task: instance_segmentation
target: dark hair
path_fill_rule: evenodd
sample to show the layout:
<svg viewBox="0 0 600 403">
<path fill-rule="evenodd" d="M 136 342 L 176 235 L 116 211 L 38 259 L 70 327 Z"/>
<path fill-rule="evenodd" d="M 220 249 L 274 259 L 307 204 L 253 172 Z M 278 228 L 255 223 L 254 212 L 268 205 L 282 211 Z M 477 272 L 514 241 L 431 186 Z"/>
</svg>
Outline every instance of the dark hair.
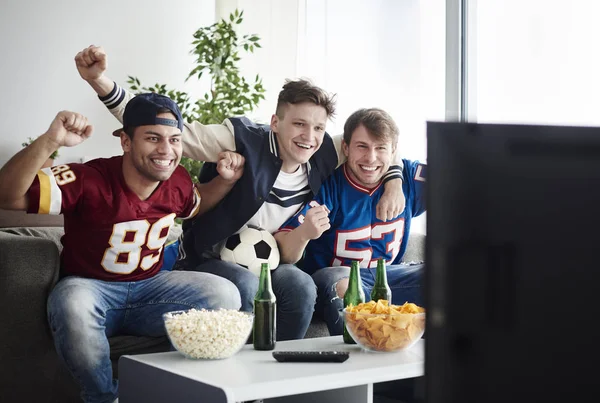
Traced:
<svg viewBox="0 0 600 403">
<path fill-rule="evenodd" d="M 130 139 L 133 139 L 134 134 L 137 126 L 131 126 L 129 127 L 128 127 L 124 130 Z M 170 109 L 166 108 L 159 108 L 157 111 L 157 115 L 159 114 L 168 113 L 173 114 L 173 113 Z"/>
<path fill-rule="evenodd" d="M 391 140 L 393 149 L 395 149 L 398 138 L 399 131 L 397 126 L 391 116 L 383 110 L 378 108 L 364 108 L 356 111 L 347 119 L 344 125 L 344 129 L 343 138 L 345 143 L 349 146 L 354 131 L 362 124 L 372 136 L 378 139 L 387 140 Z"/>
<path fill-rule="evenodd" d="M 325 110 L 328 118 L 335 116 L 335 94 L 329 94 L 319 87 L 315 86 L 309 81 L 305 79 L 293 80 L 287 79 L 282 89 L 279 93 L 276 110 L 276 115 L 281 118 L 283 117 L 285 106 L 289 104 L 297 104 L 307 102 L 313 103 L 318 106 L 322 106 Z"/>
</svg>

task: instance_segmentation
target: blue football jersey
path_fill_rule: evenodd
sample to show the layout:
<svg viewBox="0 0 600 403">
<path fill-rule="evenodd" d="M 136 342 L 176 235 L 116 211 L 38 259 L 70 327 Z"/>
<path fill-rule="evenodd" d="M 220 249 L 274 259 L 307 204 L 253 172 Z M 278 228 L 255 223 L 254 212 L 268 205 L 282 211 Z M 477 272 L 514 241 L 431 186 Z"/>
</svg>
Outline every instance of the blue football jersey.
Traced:
<svg viewBox="0 0 600 403">
<path fill-rule="evenodd" d="M 388 264 L 396 264 L 400 262 L 405 251 L 412 218 L 425 212 L 425 191 L 426 165 L 417 161 L 404 160 L 403 179 L 403 189 L 406 201 L 405 211 L 393 219 L 384 222 L 376 218 L 376 207 L 384 191 L 383 183 L 372 189 L 367 188 L 352 180 L 347 171 L 346 163 L 339 167 L 323 184 L 315 198 L 283 225 L 280 231 L 291 231 L 300 225 L 309 209 L 318 205 L 325 205 L 330 211 L 329 218 L 332 227 L 323 233 L 321 237 L 308 243 L 305 253 L 303 269 L 310 274 L 321 268 L 333 266 L 350 266 L 352 260 L 358 260 L 362 268 L 375 267 L 379 258 L 383 257 Z"/>
</svg>

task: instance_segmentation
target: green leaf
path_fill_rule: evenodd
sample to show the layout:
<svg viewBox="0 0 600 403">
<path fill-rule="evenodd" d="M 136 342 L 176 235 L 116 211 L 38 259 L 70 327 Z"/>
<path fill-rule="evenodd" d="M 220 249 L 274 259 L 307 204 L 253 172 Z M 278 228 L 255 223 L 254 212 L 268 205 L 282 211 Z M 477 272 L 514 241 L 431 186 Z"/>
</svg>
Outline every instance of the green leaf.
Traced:
<svg viewBox="0 0 600 403">
<path fill-rule="evenodd" d="M 260 39 L 257 34 L 243 34 L 236 32 L 235 26 L 243 22 L 243 10 L 236 9 L 229 17 L 229 21 L 223 19 L 208 26 L 198 28 L 192 35 L 189 52 L 195 63 L 184 82 L 195 79 L 208 85 L 209 89 L 198 99 L 193 99 L 185 92 L 169 88 L 164 84 L 157 83 L 153 86 L 145 87 L 136 76 L 128 76 L 127 83 L 132 91 L 156 92 L 165 94 L 174 100 L 179 106 L 183 116 L 188 122 L 197 121 L 203 124 L 221 124 L 225 118 L 251 112 L 258 106 L 260 101 L 265 99 L 261 76 L 256 74 L 253 85 L 249 85 L 245 77 L 241 74 L 239 64 L 242 52 L 253 52 L 260 47 L 259 43 Z M 196 182 L 202 163 L 183 157 L 181 163 Z"/>
</svg>

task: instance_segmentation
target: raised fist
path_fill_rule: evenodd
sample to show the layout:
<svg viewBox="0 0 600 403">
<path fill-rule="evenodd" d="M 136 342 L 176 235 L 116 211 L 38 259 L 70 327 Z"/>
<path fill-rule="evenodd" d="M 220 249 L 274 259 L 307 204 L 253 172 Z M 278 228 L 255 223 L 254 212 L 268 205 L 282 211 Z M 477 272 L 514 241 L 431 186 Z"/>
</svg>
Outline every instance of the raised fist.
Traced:
<svg viewBox="0 0 600 403">
<path fill-rule="evenodd" d="M 220 176 L 224 179 L 232 182 L 236 181 L 240 179 L 243 173 L 245 160 L 242 155 L 234 152 L 229 151 L 225 151 L 218 154 L 217 170 Z"/>
<path fill-rule="evenodd" d="M 87 81 L 97 80 L 103 75 L 107 67 L 107 56 L 102 47 L 91 45 L 78 53 L 75 57 L 76 66 L 81 77 Z"/>
<path fill-rule="evenodd" d="M 62 111 L 57 114 L 46 133 L 49 138 L 59 146 L 64 146 L 69 147 L 77 145 L 81 143 L 91 136 L 94 127 L 87 123 L 87 118 L 80 114 L 68 111 Z"/>
<path fill-rule="evenodd" d="M 310 208 L 305 216 L 302 224 L 297 229 L 301 228 L 306 238 L 311 240 L 319 238 L 322 234 L 331 227 L 329 217 L 329 211 L 325 205 L 317 205 L 317 206 Z"/>
</svg>

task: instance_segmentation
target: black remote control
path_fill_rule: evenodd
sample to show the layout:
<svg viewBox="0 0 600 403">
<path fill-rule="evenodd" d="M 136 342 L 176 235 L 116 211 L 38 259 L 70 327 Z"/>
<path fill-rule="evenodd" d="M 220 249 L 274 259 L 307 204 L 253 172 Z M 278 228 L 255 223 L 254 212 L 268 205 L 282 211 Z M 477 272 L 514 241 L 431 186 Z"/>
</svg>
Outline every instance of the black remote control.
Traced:
<svg viewBox="0 0 600 403">
<path fill-rule="evenodd" d="M 272 354 L 275 359 L 279 362 L 333 362 L 340 363 L 346 361 L 349 357 L 349 352 L 343 351 L 274 351 Z"/>
</svg>

